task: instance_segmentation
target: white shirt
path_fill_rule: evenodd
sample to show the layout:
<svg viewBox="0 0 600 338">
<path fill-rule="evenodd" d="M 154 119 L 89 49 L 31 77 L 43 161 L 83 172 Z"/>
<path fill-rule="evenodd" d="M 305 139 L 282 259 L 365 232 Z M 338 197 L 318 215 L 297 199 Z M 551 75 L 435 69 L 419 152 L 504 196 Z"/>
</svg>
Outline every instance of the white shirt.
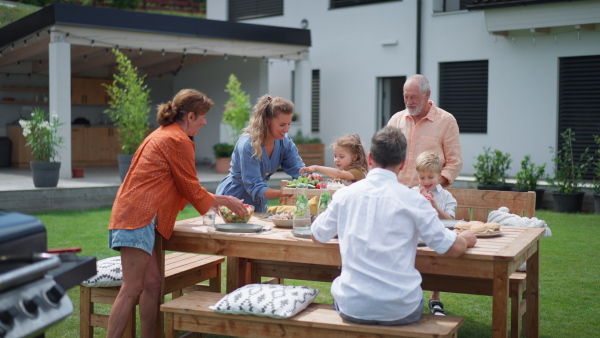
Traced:
<svg viewBox="0 0 600 338">
<path fill-rule="evenodd" d="M 375 168 L 370 171 L 365 179 L 343 188 L 336 193 L 326 211 L 319 216 L 312 225 L 312 235 L 320 242 L 326 242 L 338 234 L 342 265 L 341 275 L 333 281 L 331 292 L 340 309 L 345 314 L 359 319 L 389 321 L 401 319 L 417 309 L 423 296 L 421 288 L 421 275 L 415 268 L 415 260 L 419 235 L 426 244 L 440 254 L 444 253 L 453 245 L 457 234 L 446 229 L 440 221 L 436 212 L 422 195 L 399 183 L 395 174 L 390 170 Z"/>
<path fill-rule="evenodd" d="M 436 185 L 432 191 L 433 192 L 434 200 L 440 209 L 441 208 L 444 212 L 455 218 L 455 214 L 457 206 L 457 200 L 453 197 L 451 193 L 445 190 L 440 184 Z M 416 186 L 411 189 L 420 192 L 421 188 L 420 186 Z"/>
</svg>

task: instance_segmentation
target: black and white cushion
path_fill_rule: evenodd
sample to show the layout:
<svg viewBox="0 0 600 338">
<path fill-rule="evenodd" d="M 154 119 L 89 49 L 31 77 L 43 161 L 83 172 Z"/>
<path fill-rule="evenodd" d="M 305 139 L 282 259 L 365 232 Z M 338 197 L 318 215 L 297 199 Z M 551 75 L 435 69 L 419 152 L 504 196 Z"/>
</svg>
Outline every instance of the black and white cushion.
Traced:
<svg viewBox="0 0 600 338">
<path fill-rule="evenodd" d="M 295 315 L 307 307 L 317 296 L 319 289 L 313 289 L 309 287 L 301 286 L 270 284 L 249 284 L 238 289 L 225 296 L 214 305 L 209 308 L 216 312 L 234 314 L 243 314 L 272 317 L 273 318 L 289 318 Z"/>
<path fill-rule="evenodd" d="M 119 256 L 103 259 L 97 262 L 97 274 L 81 283 L 83 286 L 90 287 L 105 287 L 120 286 L 122 283 L 122 278 L 121 257 Z"/>
</svg>

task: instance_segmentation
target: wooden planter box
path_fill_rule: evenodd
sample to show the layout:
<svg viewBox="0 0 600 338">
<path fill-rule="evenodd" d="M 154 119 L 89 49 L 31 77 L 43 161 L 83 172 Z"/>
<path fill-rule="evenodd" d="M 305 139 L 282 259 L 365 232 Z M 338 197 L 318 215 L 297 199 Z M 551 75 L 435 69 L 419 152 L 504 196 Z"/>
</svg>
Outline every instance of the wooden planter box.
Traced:
<svg viewBox="0 0 600 338">
<path fill-rule="evenodd" d="M 313 165 L 319 165 L 323 166 L 325 164 L 324 155 L 324 144 L 297 144 L 299 155 L 302 159 L 306 166 Z"/>
</svg>

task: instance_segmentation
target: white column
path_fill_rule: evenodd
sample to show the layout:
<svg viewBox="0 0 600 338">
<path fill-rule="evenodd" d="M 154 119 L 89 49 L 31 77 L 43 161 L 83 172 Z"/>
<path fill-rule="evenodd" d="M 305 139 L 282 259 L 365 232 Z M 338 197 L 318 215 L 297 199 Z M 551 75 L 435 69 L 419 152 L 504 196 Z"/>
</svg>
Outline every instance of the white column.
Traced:
<svg viewBox="0 0 600 338">
<path fill-rule="evenodd" d="M 306 56 L 306 59 L 295 61 L 294 82 L 294 98 L 295 110 L 300 116 L 299 120 L 301 124 L 301 129 L 304 136 L 309 136 L 311 133 L 311 93 L 312 71 L 310 62 Z"/>
<path fill-rule="evenodd" d="M 64 35 L 53 32 L 51 40 L 49 44 L 49 113 L 58 115 L 59 121 L 64 124 L 58 128 L 58 135 L 64 139 L 63 147 L 59 152 L 59 159 L 61 163 L 60 178 L 72 178 L 71 165 L 71 64 L 70 45 L 67 41 Z"/>
</svg>

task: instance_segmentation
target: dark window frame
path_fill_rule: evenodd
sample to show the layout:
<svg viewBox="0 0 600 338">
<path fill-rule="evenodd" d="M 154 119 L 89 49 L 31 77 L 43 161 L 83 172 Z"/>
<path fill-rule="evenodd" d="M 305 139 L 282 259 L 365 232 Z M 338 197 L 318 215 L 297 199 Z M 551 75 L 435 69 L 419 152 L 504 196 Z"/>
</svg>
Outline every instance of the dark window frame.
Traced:
<svg viewBox="0 0 600 338">
<path fill-rule="evenodd" d="M 280 16 L 284 14 L 284 0 L 228 0 L 228 17 L 229 21 L 235 21 L 267 17 L 276 16 Z"/>
<path fill-rule="evenodd" d="M 311 77 L 311 132 L 320 132 L 320 83 L 321 85 L 320 78 L 320 69 L 313 69 Z"/>
<path fill-rule="evenodd" d="M 588 155 L 595 155 L 595 161 L 600 160 L 594 153 L 597 146 L 593 135 L 600 135 L 600 55 L 589 55 L 587 56 L 563 57 L 558 58 L 558 104 L 557 143 L 554 149 L 561 149 L 563 141 L 561 135 L 568 127 L 574 132 L 573 157 L 579 164 L 580 156 L 589 148 Z M 593 179 L 593 170 L 591 165 L 583 175 L 583 179 Z"/>
<path fill-rule="evenodd" d="M 488 120 L 488 102 L 489 96 L 488 92 L 489 80 L 489 60 L 474 60 L 472 61 L 444 62 L 439 63 L 439 98 L 438 106 L 452 114 L 456 119 L 459 127 L 460 133 L 482 133 L 487 134 L 488 130 L 487 124 Z"/>
<path fill-rule="evenodd" d="M 367 5 L 381 3 L 391 2 L 404 1 L 402 0 L 330 0 L 329 5 L 329 9 L 334 9 L 350 7 L 362 5 Z"/>
</svg>

